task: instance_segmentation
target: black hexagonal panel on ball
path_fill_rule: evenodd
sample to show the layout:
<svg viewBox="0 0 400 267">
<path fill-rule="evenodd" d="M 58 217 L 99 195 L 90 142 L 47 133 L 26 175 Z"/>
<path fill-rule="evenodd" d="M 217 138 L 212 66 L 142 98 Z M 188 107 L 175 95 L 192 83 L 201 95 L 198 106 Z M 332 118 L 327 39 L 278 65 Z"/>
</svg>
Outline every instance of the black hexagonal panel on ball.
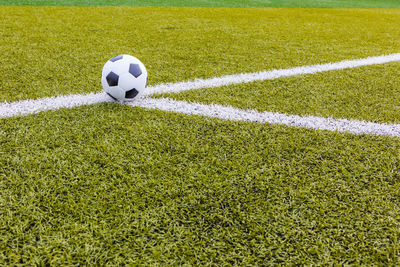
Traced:
<svg viewBox="0 0 400 267">
<path fill-rule="evenodd" d="M 133 98 L 137 96 L 139 92 L 135 89 L 130 89 L 132 90 L 126 91 L 125 96 L 125 98 Z"/>
<path fill-rule="evenodd" d="M 118 84 L 119 76 L 113 72 L 110 72 L 106 77 L 107 82 L 109 86 L 117 86 Z"/>
<path fill-rule="evenodd" d="M 130 64 L 129 71 L 133 76 L 137 78 L 138 77 L 142 74 L 142 72 L 139 65 L 137 64 Z"/>
</svg>

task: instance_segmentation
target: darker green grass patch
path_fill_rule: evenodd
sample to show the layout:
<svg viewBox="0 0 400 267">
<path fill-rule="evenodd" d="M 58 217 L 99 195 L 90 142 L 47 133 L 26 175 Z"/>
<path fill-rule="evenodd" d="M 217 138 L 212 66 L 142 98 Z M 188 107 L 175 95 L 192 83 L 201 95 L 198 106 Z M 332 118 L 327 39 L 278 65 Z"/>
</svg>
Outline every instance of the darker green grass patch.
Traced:
<svg viewBox="0 0 400 267">
<path fill-rule="evenodd" d="M 400 6 L 399 2 L 395 0 L 381 0 L 379 1 L 373 0 L 304 0 L 300 1 L 296 0 L 166 0 L 90 0 L 92 1 L 86 0 L 0 0 L 0 5 L 18 5 L 41 6 L 173 6 L 196 7 L 226 7 L 259 8 L 272 7 L 299 8 L 399 8 Z"/>
<path fill-rule="evenodd" d="M 168 264 L 172 265 L 237 264 L 251 265 L 290 264 L 395 264 L 400 258 L 398 247 L 400 219 L 400 141 L 396 138 L 361 136 L 240 122 L 232 122 L 142 109 L 107 103 L 68 110 L 53 111 L 24 117 L 0 120 L 0 263 L 5 264 L 60 264 L 64 265 Z"/>
</svg>

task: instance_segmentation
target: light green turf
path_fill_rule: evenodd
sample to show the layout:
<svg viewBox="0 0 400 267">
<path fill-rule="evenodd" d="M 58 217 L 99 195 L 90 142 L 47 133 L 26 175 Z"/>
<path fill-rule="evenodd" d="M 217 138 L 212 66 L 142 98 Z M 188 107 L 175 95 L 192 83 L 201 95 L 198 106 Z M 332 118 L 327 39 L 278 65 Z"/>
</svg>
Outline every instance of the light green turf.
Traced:
<svg viewBox="0 0 400 267">
<path fill-rule="evenodd" d="M 296 0 L 0 0 L 0 5 L 21 5 L 44 6 L 120 6 L 118 5 L 127 6 L 184 6 L 207 7 L 259 7 L 284 7 L 329 8 L 400 8 L 400 3 L 396 0 L 300 0 L 302 1 Z"/>
<path fill-rule="evenodd" d="M 152 85 L 164 82 L 171 82 L 245 72 L 249 72 L 321 63 L 400 52 L 400 32 L 398 28 L 400 10 L 379 10 L 361 9 L 357 10 L 301 9 L 237 9 L 181 8 L 61 7 L 0 7 L 0 36 L 3 40 L 0 44 L 1 55 L 0 60 L 0 101 L 11 101 L 64 94 L 101 91 L 100 74 L 103 64 L 111 57 L 124 53 L 135 55 L 145 63 L 149 73 L 149 83 Z"/>
<path fill-rule="evenodd" d="M 390 123 L 400 123 L 400 62 L 386 64 L 307 75 L 292 76 L 268 81 L 260 81 L 251 83 L 188 91 L 177 94 L 166 94 L 162 95 L 175 99 L 210 104 L 219 104 L 237 107 L 244 109 L 254 109 L 260 111 L 269 111 L 300 115 L 312 115 L 326 117 L 345 118 Z"/>
<path fill-rule="evenodd" d="M 0 120 L 0 263 L 6 265 L 21 264 L 36 265 L 113 265 L 125 263 L 148 265 L 214 264 L 218 265 L 331 264 L 391 265 L 400 261 L 400 253 L 398 245 L 400 230 L 400 139 L 351 135 L 241 122 L 231 122 L 135 108 L 109 103 L 50 112 L 19 118 Z"/>
</svg>

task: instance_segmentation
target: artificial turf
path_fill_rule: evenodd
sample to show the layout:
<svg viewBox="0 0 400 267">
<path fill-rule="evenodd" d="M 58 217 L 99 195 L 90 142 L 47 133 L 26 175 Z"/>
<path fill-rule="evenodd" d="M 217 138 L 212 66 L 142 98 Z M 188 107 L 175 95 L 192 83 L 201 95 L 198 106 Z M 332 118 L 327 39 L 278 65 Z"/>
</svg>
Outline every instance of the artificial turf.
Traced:
<svg viewBox="0 0 400 267">
<path fill-rule="evenodd" d="M 20 5 L 41 6 L 180 6 L 189 7 L 222 7 L 263 8 L 267 7 L 290 8 L 400 8 L 400 3 L 396 0 L 304 0 L 300 1 L 296 0 L 0 0 L 0 5 L 12 5 L 16 6 Z"/>
<path fill-rule="evenodd" d="M 260 111 L 268 111 L 300 115 L 308 115 L 363 120 L 384 123 L 400 123 L 400 79 L 399 75 L 400 63 L 395 62 L 381 65 L 367 66 L 351 69 L 327 72 L 316 74 L 293 76 L 267 81 L 261 81 L 250 83 L 188 91 L 175 94 L 167 94 L 161 95 L 175 99 L 208 104 L 219 104 L 237 107 L 244 109 L 254 109 Z"/>
<path fill-rule="evenodd" d="M 400 232 L 400 140 L 396 138 L 344 134 L 246 122 L 233 122 L 131 107 L 113 103 L 105 103 L 0 120 L 0 265 L 276 265 L 280 264 L 295 265 L 396 265 L 400 260 L 398 244 Z M 220 9 L 205 8 L 35 7 L 0 7 L 1 59 L 0 102 L 64 94 L 100 91 L 100 70 L 105 61 L 117 54 L 126 53 L 138 56 L 149 69 L 149 84 L 155 84 L 238 73 L 289 67 L 399 52 L 398 10 Z M 398 122 L 398 62 L 384 65 L 187 92 L 172 97 L 182 99 L 291 113 L 364 119 L 382 122 Z"/>
<path fill-rule="evenodd" d="M 400 232 L 400 140 L 395 138 L 352 135 L 242 122 L 232 122 L 136 108 L 110 103 L 54 111 L 23 117 L 0 120 L 0 263 L 10 265 L 18 264 L 39 265 L 105 265 L 128 264 L 208 265 L 333 264 L 396 264 L 400 259 L 398 244 Z"/>
<path fill-rule="evenodd" d="M 0 35 L 3 41 L 0 45 L 2 53 L 0 60 L 0 101 L 12 101 L 65 94 L 101 91 L 100 74 L 103 64 L 109 59 L 118 54 L 131 54 L 138 57 L 148 69 L 150 85 L 239 73 L 284 68 L 394 53 L 400 50 L 398 23 L 400 9 L 351 9 L 343 10 L 321 9 L 257 9 L 177 8 L 87 7 L 0 7 Z"/>
</svg>

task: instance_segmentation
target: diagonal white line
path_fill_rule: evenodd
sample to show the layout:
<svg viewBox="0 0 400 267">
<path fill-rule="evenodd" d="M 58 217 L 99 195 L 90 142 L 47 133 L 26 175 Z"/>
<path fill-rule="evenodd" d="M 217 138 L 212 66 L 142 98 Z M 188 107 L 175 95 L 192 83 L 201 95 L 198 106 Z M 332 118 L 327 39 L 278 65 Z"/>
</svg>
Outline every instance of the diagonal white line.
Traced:
<svg viewBox="0 0 400 267">
<path fill-rule="evenodd" d="M 130 103 L 127 105 L 138 107 L 181 113 L 189 115 L 199 115 L 214 118 L 218 118 L 226 120 L 239 121 L 250 121 L 262 123 L 286 125 L 302 128 L 345 132 L 355 134 L 370 134 L 396 137 L 400 137 L 400 124 L 382 124 L 370 122 L 344 119 L 325 118 L 313 116 L 306 116 L 290 115 L 272 112 L 258 112 L 254 110 L 244 110 L 228 106 L 223 106 L 214 104 L 208 105 L 196 103 L 190 103 L 183 101 L 177 101 L 166 98 L 155 99 L 151 98 L 144 98 L 139 101 Z"/>
<path fill-rule="evenodd" d="M 307 116 L 289 115 L 271 112 L 259 112 L 252 110 L 244 110 L 228 106 L 214 105 L 207 105 L 196 103 L 190 103 L 183 101 L 177 101 L 165 98 L 157 99 L 143 97 L 126 104 L 131 106 L 152 109 L 157 109 L 165 111 L 181 113 L 191 115 L 198 115 L 228 120 L 241 121 L 252 121 L 261 123 L 278 124 L 304 128 L 346 132 L 356 134 L 369 134 L 400 137 L 400 124 L 382 124 L 363 121 L 341 119 L 325 118 L 313 116 Z M 10 117 L 31 114 L 49 110 L 53 110 L 61 108 L 71 108 L 77 106 L 95 104 L 105 102 L 113 102 L 106 94 L 102 93 L 83 95 L 72 95 L 23 101 L 0 105 L 0 117 Z"/>
<path fill-rule="evenodd" d="M 226 107 L 218 105 L 205 105 L 180 101 L 176 101 L 169 99 L 153 99 L 144 97 L 136 99 L 128 105 L 147 108 L 213 117 L 230 120 L 235 120 L 254 121 L 262 123 L 280 124 L 297 127 L 345 132 L 356 134 L 370 134 L 392 136 L 400 137 L 400 133 L 399 124 L 383 124 L 361 121 L 341 119 L 325 118 L 310 116 L 303 117 L 301 116 L 267 112 L 246 111 L 231 107 Z M 233 84 L 272 79 L 288 76 L 306 74 L 364 66 L 369 65 L 400 61 L 400 53 L 387 55 L 356 60 L 350 60 L 333 63 L 292 68 L 253 73 L 230 75 L 208 79 L 198 79 L 194 81 L 167 84 L 163 84 L 147 88 L 145 96 L 157 93 L 170 92 L 178 92 L 186 90 L 197 89 L 208 87 L 216 87 L 229 84 Z M 104 102 L 113 102 L 110 98 L 103 93 L 89 93 L 91 94 L 78 95 L 80 94 L 45 98 L 34 100 L 27 100 L 16 102 L 0 104 L 0 118 L 11 117 L 31 114 L 48 110 L 53 110 L 61 108 L 71 108 L 77 106 L 94 104 Z"/>
<path fill-rule="evenodd" d="M 369 57 L 364 59 L 348 60 L 332 63 L 307 66 L 298 67 L 286 69 L 282 69 L 250 73 L 229 75 L 207 79 L 197 79 L 193 81 L 188 81 L 184 82 L 163 84 L 145 89 L 145 95 L 150 95 L 158 93 L 175 93 L 183 91 L 196 89 L 218 87 L 222 86 L 252 82 L 257 81 L 270 80 L 278 78 L 298 75 L 311 74 L 329 71 L 345 69 L 378 64 L 382 64 L 391 62 L 400 61 L 400 53 L 373 57 Z"/>
</svg>

